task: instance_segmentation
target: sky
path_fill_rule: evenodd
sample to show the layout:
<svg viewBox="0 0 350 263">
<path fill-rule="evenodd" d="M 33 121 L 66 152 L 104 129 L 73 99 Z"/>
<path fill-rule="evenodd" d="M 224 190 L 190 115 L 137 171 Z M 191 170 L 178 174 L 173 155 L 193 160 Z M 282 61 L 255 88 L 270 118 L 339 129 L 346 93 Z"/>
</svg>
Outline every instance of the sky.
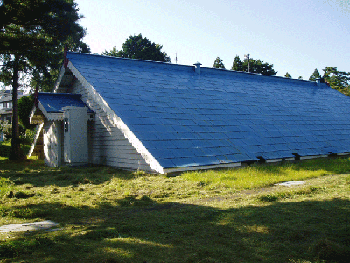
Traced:
<svg viewBox="0 0 350 263">
<path fill-rule="evenodd" d="M 247 0 L 243 1 L 229 0 L 204 1 L 194 0 L 179 0 L 175 1 L 153 0 L 75 0 L 84 18 L 80 20 L 80 24 L 88 31 L 84 41 L 90 46 L 92 53 L 100 54 L 105 50 L 109 51 L 115 46 L 118 50 L 122 49 L 122 45 L 129 36 L 141 34 L 153 42 L 163 45 L 163 50 L 171 57 L 172 63 L 176 63 L 176 53 L 178 60 L 178 64 L 191 65 L 198 61 L 205 67 L 212 67 L 215 57 L 220 57 L 227 69 L 231 69 L 234 58 L 237 54 L 242 60 L 247 53 L 252 58 L 273 64 L 278 76 L 284 76 L 288 71 L 293 79 L 301 76 L 305 79 L 309 78 L 316 67 L 322 75 L 324 67 L 329 66 L 337 67 L 341 71 L 350 72 L 350 0 Z"/>
</svg>

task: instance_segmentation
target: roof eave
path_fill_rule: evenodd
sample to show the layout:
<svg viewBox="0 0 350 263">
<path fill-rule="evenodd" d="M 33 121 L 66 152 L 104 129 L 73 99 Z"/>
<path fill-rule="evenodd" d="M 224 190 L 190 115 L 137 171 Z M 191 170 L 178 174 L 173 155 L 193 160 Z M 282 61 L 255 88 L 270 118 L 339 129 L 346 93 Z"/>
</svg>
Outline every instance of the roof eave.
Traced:
<svg viewBox="0 0 350 263">
<path fill-rule="evenodd" d="M 235 162 L 237 163 L 231 163 L 214 165 L 210 165 L 194 166 L 179 167 L 169 168 L 164 168 L 164 174 L 172 173 L 177 172 L 191 171 L 200 170 L 212 169 L 223 168 L 232 168 L 241 167 L 243 163 L 239 162 Z"/>
</svg>

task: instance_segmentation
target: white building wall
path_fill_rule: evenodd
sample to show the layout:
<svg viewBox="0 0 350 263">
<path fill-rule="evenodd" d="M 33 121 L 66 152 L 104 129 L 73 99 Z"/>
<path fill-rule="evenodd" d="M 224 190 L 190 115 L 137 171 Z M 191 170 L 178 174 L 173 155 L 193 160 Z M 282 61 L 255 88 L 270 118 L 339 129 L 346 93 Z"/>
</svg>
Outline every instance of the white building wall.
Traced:
<svg viewBox="0 0 350 263">
<path fill-rule="evenodd" d="M 73 86 L 72 93 L 82 95 L 82 101 L 86 103 L 95 113 L 94 121 L 88 125 L 88 139 L 89 137 L 88 147 L 89 163 L 105 165 L 129 169 L 138 169 L 148 171 L 153 171 L 148 163 L 147 164 L 141 154 L 137 152 L 135 148 L 125 137 L 121 130 L 117 128 L 113 121 L 109 119 L 107 113 L 103 111 L 94 98 L 88 93 L 87 89 L 83 87 L 79 81 L 75 81 Z"/>
<path fill-rule="evenodd" d="M 45 161 L 46 165 L 53 167 L 56 167 L 61 165 L 61 147 L 62 139 L 61 141 L 62 133 L 61 128 L 62 126 L 60 121 L 46 121 L 43 128 L 44 145 L 44 149 Z"/>
</svg>

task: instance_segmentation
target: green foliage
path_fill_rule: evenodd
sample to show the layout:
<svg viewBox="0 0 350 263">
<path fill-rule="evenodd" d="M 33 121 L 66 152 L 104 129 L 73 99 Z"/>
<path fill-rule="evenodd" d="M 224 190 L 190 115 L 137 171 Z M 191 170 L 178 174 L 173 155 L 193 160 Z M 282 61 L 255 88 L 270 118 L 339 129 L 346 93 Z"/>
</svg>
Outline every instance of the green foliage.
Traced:
<svg viewBox="0 0 350 263">
<path fill-rule="evenodd" d="M 286 78 L 292 78 L 292 77 L 287 71 L 286 74 L 283 76 Z"/>
<path fill-rule="evenodd" d="M 154 202 L 151 198 L 147 196 L 143 196 L 139 199 L 136 198 L 136 196 L 132 196 L 128 195 L 129 196 L 126 196 L 122 199 L 117 201 L 117 203 L 121 206 L 128 206 L 126 207 L 133 206 L 149 206 L 154 204 Z"/>
<path fill-rule="evenodd" d="M 345 90 L 350 88 L 350 72 L 338 71 L 337 67 L 326 67 L 326 68 L 322 70 L 324 71 L 324 75 L 323 77 L 326 82 L 334 89 L 336 89 L 340 91 Z"/>
<path fill-rule="evenodd" d="M 5 121 L 1 123 L 1 131 L 2 131 L 4 135 L 6 140 L 8 140 L 12 138 L 12 126 Z M 19 136 L 21 139 L 21 140 L 25 138 L 26 131 L 25 127 L 21 124 L 19 124 Z"/>
<path fill-rule="evenodd" d="M 321 79 L 321 75 L 319 73 L 318 69 L 316 68 L 312 74 L 309 79 L 311 81 L 316 81 L 317 79 Z"/>
<path fill-rule="evenodd" d="M 70 0 L 40 0 L 36 1 L 15 0 L 11 1 L 4 1 L 0 13 L 1 20 L 0 25 L 0 35 L 2 40 L 0 44 L 0 59 L 5 66 L 2 71 L 2 81 L 8 84 L 10 84 L 14 63 L 18 63 L 20 72 L 31 76 L 32 86 L 42 88 L 53 83 L 53 77 L 55 77 L 58 69 L 62 63 L 63 55 L 63 48 L 66 44 L 70 50 L 88 52 L 88 47 L 81 40 L 85 33 L 84 29 L 77 23 L 80 18 L 76 4 Z"/>
<path fill-rule="evenodd" d="M 350 96 L 350 72 L 340 71 L 335 67 L 325 67 L 323 76 L 321 76 L 317 68 L 315 69 L 313 73 L 308 80 L 312 81 L 316 81 L 318 78 L 322 82 L 326 82 L 330 87 L 337 90 L 346 95 Z"/>
<path fill-rule="evenodd" d="M 38 0 L 34 1 L 22 0 L 5 0 L 1 6 L 0 11 L 0 15 L 1 19 L 0 24 L 0 62 L 2 66 L 0 73 L 0 80 L 7 85 L 12 85 L 13 102 L 13 116 L 12 120 L 13 132 L 11 143 L 11 151 L 10 158 L 13 160 L 20 160 L 24 157 L 21 151 L 18 130 L 17 92 L 20 85 L 20 76 L 31 78 L 31 87 L 46 90 L 51 88 L 53 83 L 53 77 L 57 76 L 58 70 L 63 59 L 64 46 L 66 46 L 71 50 L 86 50 L 87 46 L 82 44 L 81 40 L 84 36 L 85 32 L 78 22 L 81 17 L 78 13 L 78 9 L 73 0 Z"/>
<path fill-rule="evenodd" d="M 270 64 L 261 60 L 260 59 L 256 60 L 252 58 L 249 58 L 249 72 L 259 74 L 270 76 L 278 74 L 277 73 L 273 68 L 273 64 Z M 234 60 L 233 65 L 231 69 L 233 70 L 240 71 L 248 71 L 248 60 L 246 57 L 243 62 L 242 62 L 240 58 L 237 54 Z"/>
<path fill-rule="evenodd" d="M 348 260 L 350 256 L 350 251 L 349 247 L 346 246 L 347 244 L 327 239 L 328 238 L 321 238 L 313 243 L 310 248 L 311 253 L 319 260 L 324 260 L 327 262 L 337 262 L 341 263 L 344 262 L 344 263 L 348 262 Z"/>
<path fill-rule="evenodd" d="M 234 59 L 233 66 L 232 65 L 232 70 L 239 71 L 243 71 L 243 64 L 239 56 L 237 54 Z"/>
<path fill-rule="evenodd" d="M 7 131 L 10 127 L 11 126 L 7 120 L 5 121 L 0 120 L 0 132 L 4 132 L 3 133 L 7 132 Z M 5 139 L 6 141 L 6 136 Z"/>
<path fill-rule="evenodd" d="M 273 202 L 280 201 L 284 199 L 292 198 L 296 198 L 298 196 L 307 195 L 311 195 L 321 191 L 322 189 L 319 187 L 306 187 L 301 189 L 277 192 L 270 194 L 262 195 L 258 197 L 259 200 L 263 202 Z"/>
<path fill-rule="evenodd" d="M 33 108 L 34 104 L 34 100 L 33 96 L 22 96 L 18 101 L 18 111 L 19 119 L 26 129 L 34 128 L 32 127 L 34 126 L 30 125 L 30 114 Z"/>
<path fill-rule="evenodd" d="M 166 53 L 161 51 L 163 47 L 162 45 L 156 44 L 145 37 L 142 37 L 142 34 L 131 36 L 122 44 L 122 50 L 118 51 L 115 46 L 111 51 L 106 51 L 101 54 L 105 55 L 125 58 L 145 60 L 161 61 L 166 62 L 171 62 L 170 57 Z"/>
<path fill-rule="evenodd" d="M 213 68 L 220 68 L 225 69 L 225 67 L 221 58 L 219 57 L 217 57 L 214 62 L 213 64 Z"/>
<path fill-rule="evenodd" d="M 13 182 L 11 182 L 8 178 L 4 178 L 0 177 L 0 197 L 2 197 L 9 193 L 12 189 L 13 191 Z"/>
<path fill-rule="evenodd" d="M 22 139 L 22 143 L 26 145 L 31 145 L 33 143 L 36 133 L 37 132 L 33 129 L 26 129 L 25 132 L 25 134 L 23 138 Z"/>
<path fill-rule="evenodd" d="M 123 57 L 123 52 L 122 50 L 120 51 L 117 50 L 115 46 L 111 49 L 113 50 L 108 51 L 106 50 L 101 54 L 103 55 L 117 57 Z"/>
<path fill-rule="evenodd" d="M 37 249 L 41 247 L 52 246 L 53 242 L 50 239 L 46 238 L 37 237 L 29 240 L 27 239 L 11 240 L 4 242 L 0 243 L 0 259 L 7 259 L 16 257 L 21 255 L 22 256 L 24 255 L 33 253 L 33 250 Z"/>
</svg>

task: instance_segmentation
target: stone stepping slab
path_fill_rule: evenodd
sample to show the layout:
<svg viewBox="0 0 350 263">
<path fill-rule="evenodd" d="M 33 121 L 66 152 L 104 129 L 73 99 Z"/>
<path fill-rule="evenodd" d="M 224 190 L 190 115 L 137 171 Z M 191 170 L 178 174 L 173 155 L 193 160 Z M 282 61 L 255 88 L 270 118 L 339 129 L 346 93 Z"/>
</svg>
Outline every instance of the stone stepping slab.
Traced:
<svg viewBox="0 0 350 263">
<path fill-rule="evenodd" d="M 58 223 L 48 220 L 46 221 L 36 222 L 32 223 L 14 224 L 12 224 L 0 226 L 0 233 L 3 232 L 21 232 L 34 231 L 47 230 L 54 231 L 59 229 L 51 229 L 54 227 L 58 226 Z"/>
</svg>

